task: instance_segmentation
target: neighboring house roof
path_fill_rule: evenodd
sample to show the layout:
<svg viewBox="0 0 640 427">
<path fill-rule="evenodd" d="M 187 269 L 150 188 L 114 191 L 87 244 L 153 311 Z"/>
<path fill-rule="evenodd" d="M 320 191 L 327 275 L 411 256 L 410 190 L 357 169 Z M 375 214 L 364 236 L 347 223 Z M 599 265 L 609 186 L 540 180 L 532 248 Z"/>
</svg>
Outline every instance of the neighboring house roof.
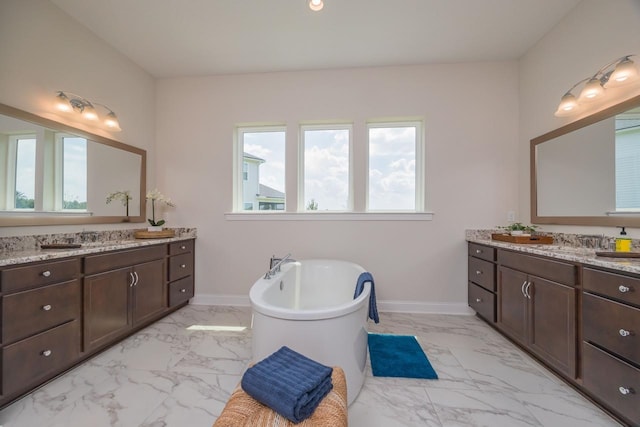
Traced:
<svg viewBox="0 0 640 427">
<path fill-rule="evenodd" d="M 263 159 L 246 152 L 243 152 L 243 157 L 244 159 L 257 161 L 261 163 L 263 163 L 266 161 Z"/>
<path fill-rule="evenodd" d="M 285 197 L 285 193 L 279 191 L 266 185 L 260 184 L 259 187 L 259 197 L 261 197 L 273 199 L 283 199 L 283 201 Z"/>
</svg>

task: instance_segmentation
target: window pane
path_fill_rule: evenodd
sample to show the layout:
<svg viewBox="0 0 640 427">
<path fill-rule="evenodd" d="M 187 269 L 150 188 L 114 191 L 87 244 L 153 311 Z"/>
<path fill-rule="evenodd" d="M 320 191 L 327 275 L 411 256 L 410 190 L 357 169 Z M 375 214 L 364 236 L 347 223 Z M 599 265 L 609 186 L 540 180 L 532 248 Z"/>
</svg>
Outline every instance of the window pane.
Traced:
<svg viewBox="0 0 640 427">
<path fill-rule="evenodd" d="M 407 126 L 405 127 L 369 127 L 369 210 L 416 210 L 416 126 Z"/>
<path fill-rule="evenodd" d="M 335 129 L 311 130 L 307 129 L 303 131 L 304 151 L 304 202 L 305 210 L 338 210 L 342 211 L 350 209 L 349 200 L 349 159 L 350 133 L 349 129 Z"/>
<path fill-rule="evenodd" d="M 285 130 L 259 131 L 244 129 L 240 131 L 243 156 L 242 179 L 242 195 L 241 199 L 243 210 L 285 210 Z"/>
<path fill-rule="evenodd" d="M 616 211 L 640 211 L 640 144 L 637 143 L 640 139 L 640 120 L 636 119 L 634 120 L 616 120 L 615 155 L 616 191 Z"/>
<path fill-rule="evenodd" d="M 15 209 L 34 209 L 35 187 L 35 173 L 36 151 L 36 140 L 32 138 L 27 138 L 23 139 L 17 138 L 16 161 L 15 192 Z"/>
<path fill-rule="evenodd" d="M 63 209 L 87 210 L 87 148 L 86 139 L 74 137 L 63 137 Z"/>
</svg>

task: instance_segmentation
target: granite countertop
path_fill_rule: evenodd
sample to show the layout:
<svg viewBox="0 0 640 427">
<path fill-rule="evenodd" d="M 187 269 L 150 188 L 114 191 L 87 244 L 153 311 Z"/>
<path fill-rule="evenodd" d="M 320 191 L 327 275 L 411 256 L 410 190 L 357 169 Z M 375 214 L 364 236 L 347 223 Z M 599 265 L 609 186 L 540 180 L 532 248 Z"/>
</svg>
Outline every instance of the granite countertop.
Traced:
<svg viewBox="0 0 640 427">
<path fill-rule="evenodd" d="M 640 274 L 640 258 L 615 258 L 596 256 L 596 249 L 583 247 L 568 246 L 557 244 L 517 244 L 493 240 L 488 236 L 479 234 L 475 235 L 471 233 L 467 233 L 466 240 L 470 242 L 536 255 L 545 256 L 562 260 L 574 262 L 626 272 Z"/>
<path fill-rule="evenodd" d="M 103 238 L 106 233 L 96 232 L 95 237 L 96 241 L 82 242 L 78 240 L 73 241 L 81 244 L 81 248 L 57 249 L 40 249 L 38 244 L 56 242 L 56 235 L 15 237 L 10 243 L 6 243 L 0 252 L 0 266 L 5 266 L 77 256 L 81 256 L 110 251 L 135 248 L 168 243 L 196 238 L 196 229 L 177 229 L 175 237 L 151 239 L 135 239 L 132 233 L 120 233 L 116 235 L 110 232 L 108 238 Z M 71 240 L 72 235 L 65 235 L 61 239 Z M 31 240 L 36 240 L 37 244 L 31 244 Z"/>
</svg>

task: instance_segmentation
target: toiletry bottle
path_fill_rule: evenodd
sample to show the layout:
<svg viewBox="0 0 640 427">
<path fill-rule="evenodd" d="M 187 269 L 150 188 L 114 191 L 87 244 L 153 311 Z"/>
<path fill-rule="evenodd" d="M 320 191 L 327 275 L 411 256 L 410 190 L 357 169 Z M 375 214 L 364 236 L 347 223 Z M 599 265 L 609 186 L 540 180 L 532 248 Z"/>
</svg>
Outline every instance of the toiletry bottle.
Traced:
<svg viewBox="0 0 640 427">
<path fill-rule="evenodd" d="M 622 229 L 620 233 L 622 237 L 616 238 L 615 245 L 616 252 L 629 252 L 631 249 L 631 239 L 626 237 L 627 234 L 624 227 L 617 226 Z"/>
</svg>

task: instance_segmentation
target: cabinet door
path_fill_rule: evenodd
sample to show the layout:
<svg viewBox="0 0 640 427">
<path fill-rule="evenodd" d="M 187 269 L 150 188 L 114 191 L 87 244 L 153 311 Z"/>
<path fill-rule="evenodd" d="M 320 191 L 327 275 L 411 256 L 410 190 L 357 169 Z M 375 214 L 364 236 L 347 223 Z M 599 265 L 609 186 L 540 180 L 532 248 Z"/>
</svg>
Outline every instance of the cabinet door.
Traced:
<svg viewBox="0 0 640 427">
<path fill-rule="evenodd" d="M 97 348 L 114 340 L 119 336 L 125 334 L 131 327 L 132 323 L 129 306 L 130 286 L 133 282 L 132 268 L 124 268 L 103 273 L 84 277 L 84 351 L 91 350 Z"/>
<path fill-rule="evenodd" d="M 136 265 L 133 270 L 136 280 L 133 290 L 133 305 L 132 309 L 133 319 L 133 324 L 136 325 L 164 311 L 167 306 L 167 295 L 165 277 L 165 260 L 157 260 L 147 263 Z"/>
<path fill-rule="evenodd" d="M 528 276 L 524 273 L 501 266 L 499 270 L 498 289 L 497 326 L 508 335 L 526 345 L 527 321 L 527 304 L 528 300 L 524 295 L 522 290 L 524 285 L 528 280 Z"/>
<path fill-rule="evenodd" d="M 576 378 L 576 289 L 568 286 L 534 276 L 529 276 L 530 284 L 526 294 L 530 295 L 529 318 L 529 347 L 547 362 L 571 378 Z"/>
</svg>

